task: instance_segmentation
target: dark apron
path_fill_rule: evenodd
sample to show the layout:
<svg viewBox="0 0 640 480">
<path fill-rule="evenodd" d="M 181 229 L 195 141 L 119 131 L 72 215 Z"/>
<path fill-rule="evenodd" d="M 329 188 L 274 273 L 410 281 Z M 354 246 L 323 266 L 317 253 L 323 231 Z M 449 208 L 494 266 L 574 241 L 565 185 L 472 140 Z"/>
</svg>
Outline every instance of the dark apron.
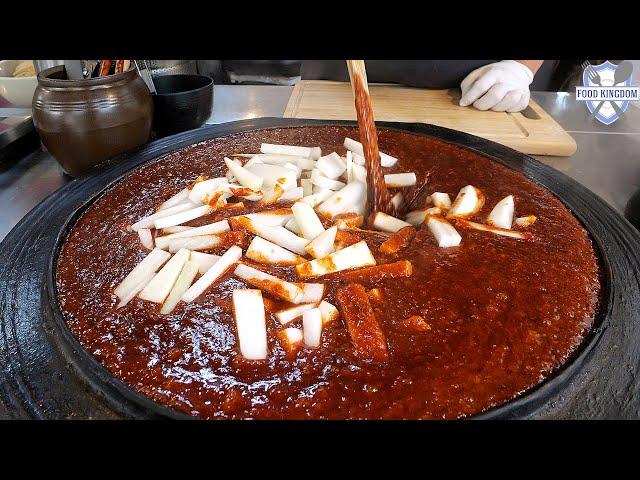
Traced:
<svg viewBox="0 0 640 480">
<path fill-rule="evenodd" d="M 498 60 L 367 60 L 366 64 L 368 83 L 397 83 L 415 87 L 430 88 L 449 88 L 458 87 L 467 74 L 480 67 Z M 348 71 L 344 60 L 306 60 L 302 62 L 301 74 L 302 80 L 324 80 L 349 81 Z M 530 90 L 544 90 L 548 89 L 554 62 L 547 60 L 543 64 L 535 77 Z"/>
</svg>

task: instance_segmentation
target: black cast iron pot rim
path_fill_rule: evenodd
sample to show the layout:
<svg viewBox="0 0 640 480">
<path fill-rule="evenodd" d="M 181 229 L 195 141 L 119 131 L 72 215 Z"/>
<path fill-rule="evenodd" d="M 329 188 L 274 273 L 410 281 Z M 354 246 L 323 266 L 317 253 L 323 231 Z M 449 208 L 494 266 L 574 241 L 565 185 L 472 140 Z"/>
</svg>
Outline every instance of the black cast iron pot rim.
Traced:
<svg viewBox="0 0 640 480">
<path fill-rule="evenodd" d="M 121 402 L 128 402 L 130 409 L 145 418 L 196 419 L 195 417 L 162 405 L 130 387 L 110 372 L 87 351 L 74 336 L 65 321 L 57 300 L 56 275 L 57 260 L 63 243 L 76 221 L 93 203 L 136 170 L 182 148 L 217 138 L 258 130 L 312 126 L 358 126 L 355 121 L 295 119 L 264 117 L 207 126 L 173 135 L 150 143 L 138 150 L 121 155 L 107 162 L 110 171 L 122 169 L 117 177 L 88 196 L 86 200 L 69 215 L 57 235 L 53 252 L 47 264 L 45 283 L 47 305 L 53 314 L 55 334 L 59 334 L 61 342 L 55 342 L 71 365 L 83 378 L 93 391 L 118 410 Z M 471 419 L 497 419 L 524 418 L 542 407 L 548 398 L 559 391 L 587 362 L 610 322 L 613 296 L 611 287 L 612 269 L 604 246 L 599 238 L 593 235 L 589 219 L 584 216 L 551 187 L 528 172 L 519 170 L 513 162 L 532 162 L 544 172 L 563 181 L 569 188 L 582 189 L 602 201 L 575 180 L 527 155 L 491 141 L 462 132 L 430 124 L 386 122 L 375 122 L 381 128 L 430 137 L 475 152 L 523 174 L 531 181 L 541 186 L 559 199 L 584 226 L 596 248 L 601 270 L 601 287 L 600 304 L 591 329 L 561 366 L 536 385 L 520 393 L 517 397 L 466 418 Z M 85 176 L 72 181 L 65 189 L 84 180 Z"/>
</svg>

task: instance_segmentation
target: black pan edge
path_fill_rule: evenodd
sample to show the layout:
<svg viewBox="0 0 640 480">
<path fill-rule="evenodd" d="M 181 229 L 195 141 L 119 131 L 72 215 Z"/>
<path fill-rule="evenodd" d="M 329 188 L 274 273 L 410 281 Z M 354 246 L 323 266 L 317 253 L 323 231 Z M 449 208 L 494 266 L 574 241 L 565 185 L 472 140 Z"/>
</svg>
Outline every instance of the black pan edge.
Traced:
<svg viewBox="0 0 640 480">
<path fill-rule="evenodd" d="M 60 336 L 58 344 L 69 363 L 84 379 L 96 394 L 110 402 L 113 408 L 124 410 L 125 414 L 137 418 L 194 418 L 190 416 L 163 406 L 130 388 L 111 374 L 88 352 L 80 344 L 71 333 L 58 307 L 55 283 L 55 270 L 61 246 L 74 223 L 96 200 L 138 167 L 161 156 L 192 144 L 218 137 L 254 130 L 269 128 L 330 125 L 358 126 L 354 121 L 325 121 L 271 118 L 248 120 L 213 126 L 178 134 L 150 144 L 123 163 L 119 163 L 108 172 L 117 174 L 110 181 L 93 192 L 68 218 L 56 239 L 54 253 L 50 258 L 46 275 L 47 303 L 53 314 L 55 329 Z M 433 137 L 489 157 L 510 168 L 520 172 L 552 193 L 578 218 L 590 234 L 599 256 L 602 270 L 602 303 L 591 329 L 580 344 L 563 364 L 540 383 L 511 400 L 470 417 L 474 419 L 493 419 L 526 418 L 544 405 L 552 394 L 557 393 L 590 358 L 608 324 L 612 302 L 611 278 L 613 274 L 604 246 L 597 236 L 593 236 L 589 219 L 582 215 L 576 207 L 566 200 L 545 179 L 560 176 L 570 188 L 585 189 L 579 183 L 530 157 L 502 145 L 461 132 L 427 124 L 403 124 L 388 122 L 378 122 L 379 127 Z M 547 175 L 537 175 L 526 168 L 530 162 Z"/>
</svg>

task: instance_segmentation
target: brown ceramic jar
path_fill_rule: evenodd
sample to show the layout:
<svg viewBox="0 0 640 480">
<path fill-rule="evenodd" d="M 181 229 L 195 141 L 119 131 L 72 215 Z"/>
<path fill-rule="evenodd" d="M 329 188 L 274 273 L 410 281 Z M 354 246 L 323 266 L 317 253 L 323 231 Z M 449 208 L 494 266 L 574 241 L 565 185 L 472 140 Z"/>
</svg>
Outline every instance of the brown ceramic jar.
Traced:
<svg viewBox="0 0 640 480">
<path fill-rule="evenodd" d="M 122 73 L 103 77 L 80 80 L 68 80 L 63 65 L 42 71 L 38 76 L 38 85 L 33 96 L 33 116 L 34 124 L 44 145 L 62 166 L 67 173 L 73 176 L 81 175 L 105 160 L 144 144 L 149 140 L 153 114 L 153 103 L 149 90 L 134 68 Z"/>
</svg>

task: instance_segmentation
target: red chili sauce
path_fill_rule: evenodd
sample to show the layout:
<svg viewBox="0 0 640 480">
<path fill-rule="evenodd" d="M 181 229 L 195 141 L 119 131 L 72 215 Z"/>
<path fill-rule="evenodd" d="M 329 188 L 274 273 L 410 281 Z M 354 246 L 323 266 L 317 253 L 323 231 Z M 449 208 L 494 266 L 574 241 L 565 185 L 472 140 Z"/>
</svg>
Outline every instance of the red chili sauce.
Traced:
<svg viewBox="0 0 640 480">
<path fill-rule="evenodd" d="M 485 206 L 471 219 L 483 223 L 494 204 L 509 194 L 514 196 L 517 216 L 533 214 L 539 219 L 527 229 L 535 239 L 521 240 L 460 228 L 461 246 L 443 249 L 424 226 L 403 240 L 409 245 L 396 253 L 384 254 L 378 250 L 388 235 L 363 235 L 379 264 L 411 261 L 411 277 L 379 277 L 364 285 L 378 326 L 387 342 L 380 361 L 365 360 L 357 351 L 342 317 L 324 329 L 320 348 L 302 348 L 295 358 L 287 357 L 276 336 L 281 327 L 271 312 L 267 314 L 269 357 L 264 361 L 246 361 L 240 356 L 230 294 L 234 288 L 253 288 L 233 276 L 232 270 L 190 305 L 180 302 L 170 315 L 159 315 L 160 305 L 135 299 L 119 311 L 113 290 L 147 253 L 141 246 L 137 235 L 126 228 L 203 174 L 212 177 L 224 175 L 223 155 L 258 152 L 261 142 L 323 147 L 323 154 L 335 151 L 344 156 L 343 137 L 359 138 L 356 127 L 306 127 L 274 129 L 239 134 L 194 145 L 139 168 L 94 203 L 78 220 L 64 244 L 57 267 L 58 300 L 69 327 L 81 344 L 108 370 L 132 388 L 171 408 L 202 418 L 346 419 L 419 418 L 455 418 L 477 413 L 510 400 L 542 381 L 565 361 L 589 331 L 598 308 L 600 292 L 599 267 L 590 237 L 574 216 L 550 193 L 519 174 L 481 155 L 430 138 L 383 129 L 379 130 L 379 149 L 400 159 L 392 171 L 415 171 L 419 184 L 428 177 L 428 186 L 412 208 L 422 208 L 425 196 L 435 191 L 447 192 L 453 199 L 462 186 L 473 184 L 487 196 Z M 344 278 L 337 274 L 320 280 L 328 284 L 326 300 L 337 306 L 349 293 Z M 299 281 L 291 267 L 261 267 L 291 281 Z M 204 224 L 239 212 L 216 213 L 189 224 Z M 352 287 L 355 303 L 362 293 L 361 288 Z M 210 251 L 221 255 L 228 245 Z M 362 314 L 364 320 L 372 313 L 367 307 Z M 300 319 L 287 326 L 301 327 Z"/>
</svg>

